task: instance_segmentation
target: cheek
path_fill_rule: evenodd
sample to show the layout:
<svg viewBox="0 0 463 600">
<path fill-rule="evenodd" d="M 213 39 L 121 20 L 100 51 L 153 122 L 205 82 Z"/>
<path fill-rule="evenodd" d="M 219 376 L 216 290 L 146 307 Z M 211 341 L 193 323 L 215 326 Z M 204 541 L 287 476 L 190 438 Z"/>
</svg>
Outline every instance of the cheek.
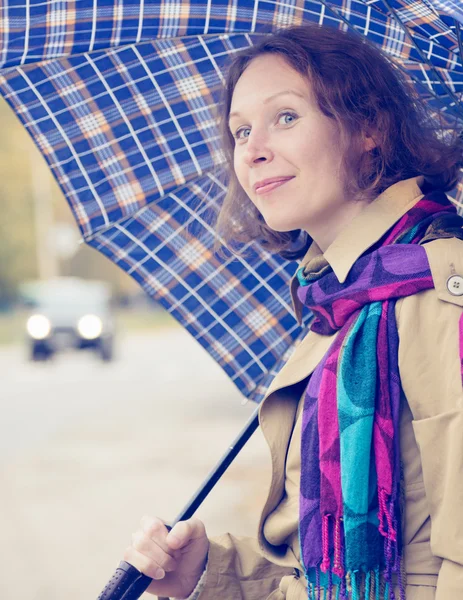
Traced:
<svg viewBox="0 0 463 600">
<path fill-rule="evenodd" d="M 241 186 L 245 190 L 247 189 L 247 185 L 245 177 L 246 173 L 246 170 L 242 160 L 240 157 L 238 152 L 235 152 L 234 157 L 234 171 L 237 178 Z"/>
</svg>

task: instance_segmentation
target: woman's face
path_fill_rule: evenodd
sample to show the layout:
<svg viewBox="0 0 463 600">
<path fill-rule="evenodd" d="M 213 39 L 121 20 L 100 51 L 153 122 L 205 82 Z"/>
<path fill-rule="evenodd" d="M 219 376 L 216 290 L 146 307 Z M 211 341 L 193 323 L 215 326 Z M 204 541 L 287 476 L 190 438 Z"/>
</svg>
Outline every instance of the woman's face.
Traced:
<svg viewBox="0 0 463 600">
<path fill-rule="evenodd" d="M 231 103 L 229 125 L 231 132 L 235 136 L 234 167 L 239 183 L 262 215 L 270 228 L 280 232 L 298 229 L 306 230 L 318 242 L 317 237 L 333 236 L 346 220 L 340 215 L 351 212 L 344 197 L 339 136 L 335 122 L 320 111 L 313 96 L 309 82 L 278 55 L 265 54 L 258 57 L 250 63 L 236 84 Z M 255 188 L 257 182 L 274 177 L 290 178 L 281 185 L 264 187 L 260 190 Z M 338 215 L 337 222 L 333 221 L 333 215 Z"/>
</svg>

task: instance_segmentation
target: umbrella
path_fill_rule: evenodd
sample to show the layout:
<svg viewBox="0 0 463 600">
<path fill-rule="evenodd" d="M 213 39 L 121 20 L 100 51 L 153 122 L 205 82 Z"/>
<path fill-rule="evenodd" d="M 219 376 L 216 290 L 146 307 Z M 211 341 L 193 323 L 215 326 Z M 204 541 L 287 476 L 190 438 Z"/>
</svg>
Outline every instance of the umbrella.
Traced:
<svg viewBox="0 0 463 600">
<path fill-rule="evenodd" d="M 0 37 L 0 91 L 33 138 L 62 189 L 80 229 L 83 240 L 129 273 L 149 295 L 162 304 L 198 341 L 221 366 L 246 397 L 259 403 L 269 384 L 306 330 L 310 314 L 301 328 L 292 313 L 287 283 L 298 265 L 271 254 L 257 244 L 249 244 L 240 258 L 226 252 L 220 257 L 212 249 L 216 237 L 210 217 L 220 205 L 228 182 L 217 129 L 217 110 L 228 60 L 239 50 L 253 44 L 274 29 L 310 21 L 342 29 L 347 28 L 379 45 L 407 75 L 434 113 L 441 115 L 448 129 L 463 129 L 463 110 L 460 102 L 463 92 L 463 14 L 458 0 L 204 0 L 149 2 L 142 0 L 81 0 L 76 4 L 57 0 L 9 0 L 1 6 Z M 454 201 L 463 208 L 463 185 L 461 181 L 454 194 Z M 128 598 L 123 591 L 111 598 Z"/>
<path fill-rule="evenodd" d="M 85 241 L 129 273 L 149 295 L 162 304 L 217 361 L 246 397 L 258 402 L 304 331 L 293 318 L 287 284 L 297 264 L 278 258 L 256 245 L 249 246 L 245 257 L 217 257 L 211 250 L 215 235 L 208 215 L 218 207 L 226 189 L 226 177 L 216 125 L 216 114 L 227 61 L 238 50 L 253 43 L 274 28 L 308 20 L 351 29 L 379 44 L 407 72 L 429 104 L 447 118 L 450 126 L 463 127 L 463 111 L 458 102 L 463 89 L 461 9 L 454 0 L 381 0 L 375 1 L 349 0 L 290 2 L 211 0 L 148 2 L 141 0 L 81 0 L 77 3 L 36 0 L 10 0 L 2 6 L 0 29 L 0 91 L 31 135 L 47 161 L 70 206 Z M 454 198 L 463 204 L 463 183 Z M 442 13 L 444 4 L 449 6 L 449 14 Z"/>
</svg>

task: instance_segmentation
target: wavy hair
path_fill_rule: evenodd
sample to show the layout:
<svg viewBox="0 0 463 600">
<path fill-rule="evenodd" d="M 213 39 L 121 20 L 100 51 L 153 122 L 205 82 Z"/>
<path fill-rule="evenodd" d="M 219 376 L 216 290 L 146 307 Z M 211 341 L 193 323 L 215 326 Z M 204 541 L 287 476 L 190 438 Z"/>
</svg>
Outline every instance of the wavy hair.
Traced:
<svg viewBox="0 0 463 600">
<path fill-rule="evenodd" d="M 277 54 L 309 82 L 321 112 L 336 122 L 341 138 L 342 165 L 345 175 L 345 192 L 349 198 L 360 198 L 371 201 L 386 189 L 398 181 L 420 175 L 424 176 L 425 192 L 431 189 L 452 190 L 458 182 L 459 169 L 463 166 L 463 142 L 456 132 L 449 134 L 450 128 L 440 113 L 434 114 L 421 98 L 398 65 L 378 48 L 360 35 L 330 27 L 309 24 L 286 28 L 264 36 L 261 42 L 242 51 L 235 55 L 228 68 L 219 115 L 219 128 L 226 164 L 228 187 L 215 224 L 217 232 L 232 251 L 237 252 L 243 243 L 258 241 L 268 249 L 290 259 L 297 259 L 304 255 L 312 240 L 301 230 L 278 232 L 267 226 L 263 218 L 239 184 L 233 166 L 235 140 L 227 125 L 233 93 L 238 80 L 252 60 L 263 54 Z M 368 152 L 364 151 L 362 135 L 367 131 L 372 132 L 376 147 Z"/>
</svg>

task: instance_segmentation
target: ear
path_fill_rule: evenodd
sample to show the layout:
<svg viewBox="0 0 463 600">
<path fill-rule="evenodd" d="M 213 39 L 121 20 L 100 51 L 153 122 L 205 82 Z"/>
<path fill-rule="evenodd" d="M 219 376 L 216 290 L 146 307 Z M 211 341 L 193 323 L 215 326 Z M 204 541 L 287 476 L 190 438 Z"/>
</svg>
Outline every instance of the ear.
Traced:
<svg viewBox="0 0 463 600">
<path fill-rule="evenodd" d="M 366 152 L 370 151 L 371 150 L 377 146 L 377 144 L 372 136 L 368 133 L 364 135 L 364 148 Z"/>
</svg>

